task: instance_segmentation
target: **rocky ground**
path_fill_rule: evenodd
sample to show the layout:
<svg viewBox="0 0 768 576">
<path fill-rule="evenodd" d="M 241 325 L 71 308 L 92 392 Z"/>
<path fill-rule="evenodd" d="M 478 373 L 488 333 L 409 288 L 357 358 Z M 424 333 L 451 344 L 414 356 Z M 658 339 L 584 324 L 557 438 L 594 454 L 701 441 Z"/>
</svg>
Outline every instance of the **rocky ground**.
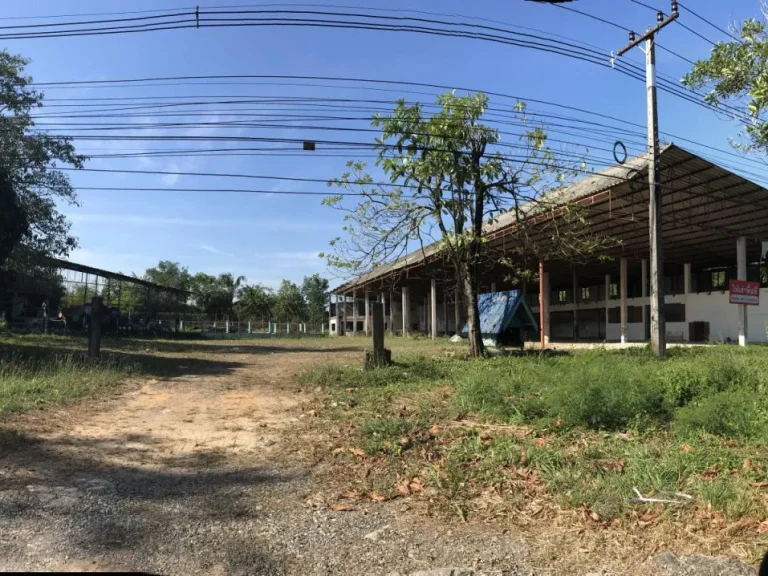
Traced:
<svg viewBox="0 0 768 576">
<path fill-rule="evenodd" d="M 162 574 L 426 574 L 436 576 L 467 574 L 609 574 L 617 563 L 596 548 L 577 550 L 578 536 L 560 529 L 537 534 L 519 533 L 500 524 L 478 524 L 436 519 L 416 512 L 405 498 L 390 502 L 354 502 L 350 510 L 334 509 L 325 481 L 344 470 L 334 470 L 318 450 L 317 428 L 304 425 L 314 393 L 298 390 L 291 377 L 300 369 L 326 359 L 330 352 L 321 346 L 229 345 L 223 344 L 155 351 L 176 367 L 155 379 L 125 383 L 115 394 L 65 408 L 49 409 L 0 421 L 0 568 L 4 570 L 57 570 L 78 571 L 133 570 Z M 644 567 L 645 574 L 755 574 L 751 567 L 723 560 L 677 558 L 666 554 Z M 353 347 L 334 348 L 335 357 L 357 362 L 360 352 Z M 571 566 L 561 558 L 578 558 Z"/>
</svg>

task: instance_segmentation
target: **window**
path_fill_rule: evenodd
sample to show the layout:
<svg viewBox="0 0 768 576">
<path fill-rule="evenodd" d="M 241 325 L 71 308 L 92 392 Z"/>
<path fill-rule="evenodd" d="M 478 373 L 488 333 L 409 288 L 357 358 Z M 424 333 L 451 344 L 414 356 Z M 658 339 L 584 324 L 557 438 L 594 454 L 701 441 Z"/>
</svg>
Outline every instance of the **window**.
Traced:
<svg viewBox="0 0 768 576">
<path fill-rule="evenodd" d="M 628 323 L 642 323 L 643 319 L 643 310 L 642 306 L 629 306 L 628 309 Z"/>
<path fill-rule="evenodd" d="M 560 290 L 558 293 L 558 302 L 561 303 L 567 303 L 568 301 L 568 297 L 567 290 Z"/>
<path fill-rule="evenodd" d="M 726 286 L 726 270 L 720 270 L 718 271 L 711 271 L 711 286 L 712 290 L 725 290 Z"/>
<path fill-rule="evenodd" d="M 685 322 L 685 304 L 665 304 L 664 308 L 665 320 L 667 322 Z"/>
<path fill-rule="evenodd" d="M 590 301 L 590 287 L 582 287 L 581 290 L 581 300 L 582 302 L 586 302 Z"/>
<path fill-rule="evenodd" d="M 618 283 L 612 283 L 610 286 L 610 297 L 613 298 L 618 298 L 619 296 L 619 288 Z"/>
<path fill-rule="evenodd" d="M 608 310 L 608 322 L 612 324 L 620 324 L 620 307 L 615 307 Z"/>
</svg>

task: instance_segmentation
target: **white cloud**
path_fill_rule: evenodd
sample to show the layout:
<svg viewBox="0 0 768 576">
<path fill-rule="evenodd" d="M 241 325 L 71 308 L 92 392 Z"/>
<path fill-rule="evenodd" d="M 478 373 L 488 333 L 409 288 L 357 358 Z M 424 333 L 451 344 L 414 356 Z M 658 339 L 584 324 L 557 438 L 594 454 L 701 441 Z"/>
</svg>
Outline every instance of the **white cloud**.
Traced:
<svg viewBox="0 0 768 576">
<path fill-rule="evenodd" d="M 163 183 L 169 186 L 172 186 L 176 184 L 180 178 L 180 170 L 178 164 L 172 163 L 165 171 L 170 173 L 165 175 L 161 179 Z"/>
<path fill-rule="evenodd" d="M 211 245 L 204 244 L 200 245 L 200 249 L 217 255 L 222 255 L 230 257 L 234 257 L 234 255 L 230 253 L 221 250 Z"/>
</svg>

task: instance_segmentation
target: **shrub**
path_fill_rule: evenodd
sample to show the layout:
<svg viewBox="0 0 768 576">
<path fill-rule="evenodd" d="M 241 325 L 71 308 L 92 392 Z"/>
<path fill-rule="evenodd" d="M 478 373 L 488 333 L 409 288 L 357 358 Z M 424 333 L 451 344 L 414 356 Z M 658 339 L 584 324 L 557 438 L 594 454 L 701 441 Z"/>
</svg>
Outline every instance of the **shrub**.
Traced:
<svg viewBox="0 0 768 576">
<path fill-rule="evenodd" d="M 595 355 L 562 372 L 557 383 L 549 387 L 543 395 L 543 402 L 547 405 L 550 416 L 558 416 L 565 427 L 582 426 L 598 430 L 613 430 L 636 426 L 644 428 L 669 421 L 670 415 L 663 388 L 642 364 L 627 362 L 604 362 L 603 355 Z"/>
<path fill-rule="evenodd" d="M 731 438 L 738 438 L 747 439 L 765 433 L 766 420 L 765 413 L 766 407 L 761 397 L 753 391 L 746 389 L 734 389 L 721 392 L 700 399 L 678 410 L 675 416 L 675 427 L 679 433 L 688 433 L 705 432 Z"/>
</svg>

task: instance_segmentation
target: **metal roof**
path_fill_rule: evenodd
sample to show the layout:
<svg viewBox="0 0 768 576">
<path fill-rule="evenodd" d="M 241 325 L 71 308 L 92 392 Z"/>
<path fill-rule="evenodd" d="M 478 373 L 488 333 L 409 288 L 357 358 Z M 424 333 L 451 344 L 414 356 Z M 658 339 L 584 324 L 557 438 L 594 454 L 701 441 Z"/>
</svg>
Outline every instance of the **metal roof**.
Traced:
<svg viewBox="0 0 768 576">
<path fill-rule="evenodd" d="M 728 262 L 735 259 L 735 237 L 746 236 L 753 242 L 748 243 L 749 256 L 756 259 L 760 251 L 759 240 L 768 238 L 768 190 L 701 157 L 673 144 L 661 148 L 659 162 L 659 182 L 662 187 L 664 262 Z M 576 204 L 586 209 L 590 223 L 589 232 L 619 238 L 622 242 L 604 253 L 611 257 L 647 258 L 649 253 L 648 210 L 649 193 L 647 183 L 648 155 L 643 154 L 584 178 L 573 184 L 551 192 L 548 198 L 553 204 Z M 442 254 L 438 244 L 434 243 L 393 262 L 385 264 L 337 288 L 334 292 L 348 291 L 390 278 L 406 270 L 426 265 Z M 498 245 L 515 236 L 516 214 L 506 212 L 485 228 L 489 241 Z M 535 206 L 528 216 L 535 216 Z"/>
</svg>

